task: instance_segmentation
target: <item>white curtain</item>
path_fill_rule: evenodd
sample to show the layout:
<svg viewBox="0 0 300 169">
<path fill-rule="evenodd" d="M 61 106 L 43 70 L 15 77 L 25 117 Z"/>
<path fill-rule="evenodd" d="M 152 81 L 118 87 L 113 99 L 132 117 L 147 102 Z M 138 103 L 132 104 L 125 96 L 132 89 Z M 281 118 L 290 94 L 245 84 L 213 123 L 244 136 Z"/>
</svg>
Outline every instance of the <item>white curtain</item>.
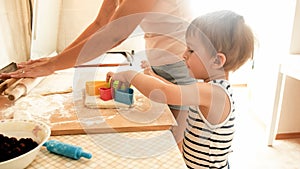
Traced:
<svg viewBox="0 0 300 169">
<path fill-rule="evenodd" d="M 3 67 L 11 62 L 20 62 L 28 60 L 30 56 L 31 32 L 31 23 L 30 4 L 29 0 L 0 0 L 0 58 L 1 62 L 0 63 L 0 67 Z"/>
</svg>

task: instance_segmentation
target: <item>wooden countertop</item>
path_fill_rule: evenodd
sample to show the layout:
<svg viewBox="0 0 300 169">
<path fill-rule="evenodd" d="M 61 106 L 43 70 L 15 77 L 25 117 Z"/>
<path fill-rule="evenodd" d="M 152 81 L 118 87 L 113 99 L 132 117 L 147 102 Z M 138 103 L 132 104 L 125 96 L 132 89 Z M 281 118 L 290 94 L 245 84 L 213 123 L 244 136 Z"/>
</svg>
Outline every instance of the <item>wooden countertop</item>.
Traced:
<svg viewBox="0 0 300 169">
<path fill-rule="evenodd" d="M 58 72 L 45 78 L 42 82 L 27 95 L 19 99 L 13 103 L 7 103 L 5 108 L 0 109 L 3 118 L 32 118 L 46 122 L 51 126 L 52 131 L 52 135 L 82 134 L 85 133 L 105 133 L 118 132 L 141 131 L 165 130 L 170 129 L 171 126 L 176 125 L 176 121 L 173 116 L 167 105 L 164 105 L 164 108 L 156 109 L 152 107 L 153 110 L 148 110 L 140 114 L 135 112 L 134 114 L 127 110 L 117 109 L 90 109 L 84 106 L 82 91 L 84 88 L 85 81 L 92 80 L 87 77 L 77 73 L 79 72 L 74 73 L 74 69 L 70 69 L 70 70 Z M 99 76 L 93 75 L 93 80 L 98 79 Z M 74 92 L 64 92 L 69 90 L 72 88 Z M 49 95 L 44 95 L 47 93 L 53 93 Z M 65 93 L 63 94 L 53 94 L 55 93 Z M 136 118 L 143 119 L 141 120 L 136 120 Z M 88 70 L 86 73 L 89 74 Z"/>
</svg>

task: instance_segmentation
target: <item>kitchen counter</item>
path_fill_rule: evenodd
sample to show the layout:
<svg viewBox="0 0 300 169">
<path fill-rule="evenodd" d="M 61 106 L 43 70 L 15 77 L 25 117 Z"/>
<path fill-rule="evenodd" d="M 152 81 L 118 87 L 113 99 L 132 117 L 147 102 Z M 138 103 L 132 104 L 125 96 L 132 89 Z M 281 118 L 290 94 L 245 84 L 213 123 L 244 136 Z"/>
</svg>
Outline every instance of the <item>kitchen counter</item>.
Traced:
<svg viewBox="0 0 300 169">
<path fill-rule="evenodd" d="M 26 169 L 53 169 L 51 168 L 62 169 L 66 168 L 71 169 L 75 168 L 78 169 L 84 168 L 89 169 L 99 168 L 104 169 L 168 169 L 185 169 L 187 168 L 170 130 L 164 130 L 162 131 L 131 132 L 99 134 L 83 135 L 75 135 L 53 136 L 49 139 L 53 139 L 61 141 L 65 143 L 71 144 L 82 147 L 84 151 L 91 153 L 93 158 L 89 159 L 81 158 L 79 160 L 75 160 L 48 152 L 44 147 L 41 150 L 36 158 Z"/>
<path fill-rule="evenodd" d="M 19 119 L 26 119 L 30 118 L 42 121 L 48 124 L 51 128 L 51 138 L 66 143 L 82 147 L 84 151 L 91 153 L 94 156 L 90 159 L 83 158 L 75 160 L 48 152 L 44 146 L 33 162 L 26 168 L 31 169 L 52 169 L 50 168 L 61 169 L 66 168 L 70 169 L 74 168 L 79 169 L 83 168 L 124 169 L 140 168 L 147 169 L 158 169 L 171 168 L 182 169 L 186 168 L 182 155 L 170 130 L 172 126 L 176 125 L 176 121 L 173 116 L 167 105 L 164 105 L 158 109 L 155 104 L 150 104 L 150 108 L 142 105 L 136 107 L 144 110 L 139 112 L 125 111 L 120 111 L 123 109 L 95 109 L 87 108 L 84 104 L 84 92 L 85 82 L 105 79 L 105 75 L 107 71 L 116 71 L 116 69 L 106 68 L 79 68 L 60 71 L 46 77 L 34 88 L 26 95 L 13 102 L 9 102 L 4 96 L 0 96 L 1 107 L 0 108 L 0 119 L 12 118 Z"/>
<path fill-rule="evenodd" d="M 31 118 L 45 122 L 51 126 L 51 135 L 85 134 L 86 133 L 103 133 L 120 132 L 143 131 L 166 130 L 177 124 L 173 116 L 167 105 L 160 105 L 157 109 L 156 105 L 150 105 L 149 110 L 138 111 L 134 111 L 136 107 L 132 109 L 95 109 L 87 108 L 84 104 L 84 95 L 83 93 L 86 81 L 93 80 L 103 79 L 105 74 L 103 73 L 109 70 L 102 70 L 101 73 L 95 74 L 96 70 L 89 70 L 82 68 L 76 70 L 72 69 L 55 73 L 42 80 L 29 94 L 20 98 L 13 103 L 6 103 L 7 108 L 1 110 L 1 114 L 0 118 L 9 118 L 22 119 Z M 145 109 L 146 106 L 141 105 L 137 108 Z M 84 70 L 84 72 L 77 73 Z"/>
</svg>

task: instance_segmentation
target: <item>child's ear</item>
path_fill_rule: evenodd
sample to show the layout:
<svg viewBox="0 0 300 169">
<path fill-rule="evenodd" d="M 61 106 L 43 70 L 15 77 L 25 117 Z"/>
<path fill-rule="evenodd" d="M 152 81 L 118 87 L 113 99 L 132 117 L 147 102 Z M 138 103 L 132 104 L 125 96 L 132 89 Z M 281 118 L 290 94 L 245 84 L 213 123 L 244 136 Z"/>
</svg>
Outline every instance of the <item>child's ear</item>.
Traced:
<svg viewBox="0 0 300 169">
<path fill-rule="evenodd" d="M 216 69 L 222 68 L 226 61 L 226 56 L 222 53 L 217 53 L 216 57 L 211 58 L 214 60 L 212 60 L 213 64 L 213 68 Z"/>
</svg>

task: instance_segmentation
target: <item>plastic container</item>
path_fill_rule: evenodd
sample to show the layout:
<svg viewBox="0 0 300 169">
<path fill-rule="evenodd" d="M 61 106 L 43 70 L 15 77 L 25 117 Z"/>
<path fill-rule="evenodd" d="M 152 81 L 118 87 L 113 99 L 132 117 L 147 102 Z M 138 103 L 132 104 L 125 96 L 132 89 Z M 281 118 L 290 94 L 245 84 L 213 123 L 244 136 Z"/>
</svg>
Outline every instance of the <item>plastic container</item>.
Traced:
<svg viewBox="0 0 300 169">
<path fill-rule="evenodd" d="M 111 100 L 112 98 L 112 92 L 113 88 L 99 88 L 100 94 L 100 99 L 104 100 L 105 101 Z"/>
<path fill-rule="evenodd" d="M 124 90 L 120 89 L 116 89 L 115 92 L 114 100 L 117 102 L 123 103 L 128 105 L 132 105 L 133 103 L 133 98 L 134 90 L 131 88 L 127 88 Z"/>
<path fill-rule="evenodd" d="M 44 146 L 48 149 L 47 150 L 53 153 L 61 155 L 67 157 L 77 160 L 81 158 L 82 157 L 89 159 L 93 156 L 89 153 L 83 151 L 81 147 L 76 146 L 57 141 L 58 140 L 50 140 L 46 142 L 42 145 Z"/>
</svg>

